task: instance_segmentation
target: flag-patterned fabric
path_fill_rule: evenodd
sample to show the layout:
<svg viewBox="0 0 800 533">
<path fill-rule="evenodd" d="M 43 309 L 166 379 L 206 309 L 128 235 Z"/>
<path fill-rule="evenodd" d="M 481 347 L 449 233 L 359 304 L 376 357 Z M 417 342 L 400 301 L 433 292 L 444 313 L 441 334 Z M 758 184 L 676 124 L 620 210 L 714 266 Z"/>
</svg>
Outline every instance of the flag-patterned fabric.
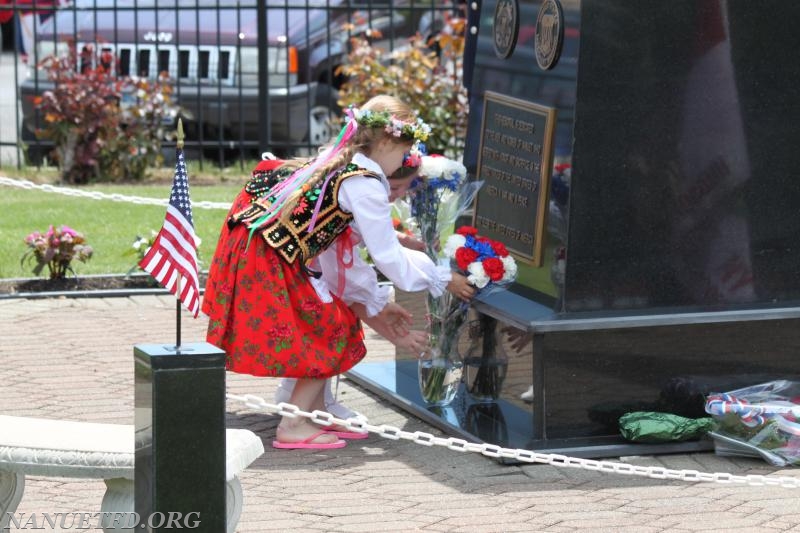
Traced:
<svg viewBox="0 0 800 533">
<path fill-rule="evenodd" d="M 176 157 L 176 169 L 164 223 L 153 244 L 139 263 L 140 267 L 154 277 L 159 284 L 178 297 L 184 306 L 197 317 L 200 307 L 200 301 L 197 259 L 197 241 L 194 229 L 186 168 L 182 150 L 178 149 Z M 180 294 L 178 280 L 180 276 Z"/>
</svg>

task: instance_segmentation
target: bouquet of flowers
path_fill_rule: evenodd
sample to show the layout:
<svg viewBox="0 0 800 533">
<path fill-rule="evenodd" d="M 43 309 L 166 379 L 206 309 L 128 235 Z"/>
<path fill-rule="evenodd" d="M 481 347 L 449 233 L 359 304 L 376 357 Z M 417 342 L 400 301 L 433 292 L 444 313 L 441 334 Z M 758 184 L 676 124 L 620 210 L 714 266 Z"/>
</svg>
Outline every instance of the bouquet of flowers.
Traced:
<svg viewBox="0 0 800 533">
<path fill-rule="evenodd" d="M 478 235 L 477 230 L 470 226 L 462 226 L 446 240 L 443 251 L 444 259 L 465 275 L 471 283 L 481 290 L 510 283 L 516 278 L 517 266 L 515 261 L 503 244 Z M 454 358 L 459 334 L 467 318 L 468 304 L 457 299 L 448 292 L 438 298 L 428 298 L 429 310 L 431 353 L 442 358 Z M 420 382 L 423 398 L 430 403 L 435 403 L 438 398 L 446 397 L 452 378 L 446 364 L 434 360 L 423 376 L 420 372 Z M 499 378 L 491 374 L 498 370 L 485 358 L 492 354 L 484 354 L 483 365 L 478 369 L 478 373 L 472 381 L 472 388 L 485 389 L 486 384 L 498 384 Z M 461 378 L 461 365 L 457 373 Z"/>
<path fill-rule="evenodd" d="M 437 155 L 422 155 L 417 179 L 410 188 L 410 200 L 406 202 L 397 202 L 398 212 L 405 214 L 410 228 L 426 244 L 426 253 L 434 260 L 439 259 L 443 240 L 451 230 L 458 217 L 466 213 L 483 183 L 479 181 L 468 182 L 466 168 L 459 162 Z M 424 151 L 424 145 L 420 145 L 420 149 Z"/>
<path fill-rule="evenodd" d="M 395 202 L 395 209 L 406 220 L 407 226 L 425 245 L 425 253 L 435 261 L 450 261 L 441 254 L 443 237 L 451 233 L 456 220 L 471 206 L 482 182 L 468 182 L 466 169 L 460 162 L 438 155 L 425 155 L 425 146 L 421 143 L 418 147 L 419 168 L 418 175 L 410 189 L 409 200 Z M 466 305 L 460 308 L 459 302 L 447 291 L 437 299 L 429 295 L 427 300 L 429 345 L 421 357 L 419 368 L 419 377 L 422 396 L 427 403 L 435 405 L 445 405 L 452 400 L 461 381 L 461 363 L 454 351 L 457 334 L 467 310 Z"/>
<path fill-rule="evenodd" d="M 93 251 L 92 247 L 86 244 L 84 235 L 65 225 L 55 227 L 51 225 L 47 231 L 43 233 L 36 231 L 28 235 L 24 240 L 28 250 L 23 254 L 21 263 L 30 262 L 34 264 L 33 273 L 38 276 L 44 268 L 48 268 L 50 279 L 62 279 L 66 277 L 67 272 L 74 272 L 70 263 L 75 259 L 85 263 L 92 257 Z"/>
<path fill-rule="evenodd" d="M 444 250 L 445 257 L 450 257 L 458 269 L 466 274 L 470 282 L 482 291 L 508 285 L 516 279 L 517 265 L 503 243 L 479 236 L 475 227 L 463 226 L 447 239 Z M 466 362 L 466 384 L 473 399 L 479 401 L 494 401 L 499 394 L 508 361 L 499 349 L 495 331 L 496 320 L 481 315 L 477 321 L 475 335 L 483 340 L 474 347 L 480 352 L 475 356 L 470 349 Z"/>
<path fill-rule="evenodd" d="M 760 456 L 774 466 L 800 466 L 800 382 L 787 380 L 777 380 L 755 385 L 724 393 L 713 393 L 707 396 L 704 410 L 714 418 L 716 428 L 711 434 L 715 441 L 716 453 L 722 455 L 735 455 Z"/>
<path fill-rule="evenodd" d="M 461 271 L 467 273 L 469 281 L 479 289 L 483 289 L 491 282 L 495 284 L 507 284 L 516 280 L 517 268 L 515 260 L 511 256 L 503 243 L 478 236 L 476 228 L 469 226 L 462 226 L 451 236 L 446 241 L 444 252 L 445 256 L 453 260 Z"/>
</svg>

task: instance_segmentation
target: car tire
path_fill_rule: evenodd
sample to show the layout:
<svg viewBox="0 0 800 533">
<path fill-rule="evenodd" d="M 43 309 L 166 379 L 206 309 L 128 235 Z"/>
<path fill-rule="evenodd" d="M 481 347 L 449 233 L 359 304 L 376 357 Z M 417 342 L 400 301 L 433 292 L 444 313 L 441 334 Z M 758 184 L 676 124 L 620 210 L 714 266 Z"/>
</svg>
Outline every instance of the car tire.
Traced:
<svg viewBox="0 0 800 533">
<path fill-rule="evenodd" d="M 24 154 L 27 165 L 39 167 L 44 165 L 45 161 L 50 155 L 53 149 L 52 143 L 37 139 L 35 134 L 23 125 L 20 134 L 20 140 L 24 148 Z"/>
<path fill-rule="evenodd" d="M 337 104 L 338 96 L 338 92 L 333 87 L 326 85 L 318 85 L 316 94 L 315 102 L 309 112 L 309 129 L 306 140 L 309 145 L 313 148 L 318 147 L 330 141 L 336 134 L 339 128 L 339 118 L 342 111 Z"/>
</svg>

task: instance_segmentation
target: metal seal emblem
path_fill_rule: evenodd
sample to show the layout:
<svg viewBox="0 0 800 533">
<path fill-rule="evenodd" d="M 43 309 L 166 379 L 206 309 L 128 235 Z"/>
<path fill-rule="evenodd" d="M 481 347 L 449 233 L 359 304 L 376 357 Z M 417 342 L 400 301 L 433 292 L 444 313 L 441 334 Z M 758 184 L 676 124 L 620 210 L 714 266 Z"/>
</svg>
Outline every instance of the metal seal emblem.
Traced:
<svg viewBox="0 0 800 533">
<path fill-rule="evenodd" d="M 496 55 L 503 60 L 510 57 L 513 52 L 518 39 L 519 21 L 519 13 L 518 0 L 499 0 L 496 5 L 494 14 L 493 33 L 493 40 Z"/>
<path fill-rule="evenodd" d="M 539 10 L 536 23 L 535 50 L 536 59 L 540 69 L 549 70 L 555 67 L 559 59 L 563 45 L 564 33 L 563 10 L 559 0 L 544 0 Z"/>
</svg>

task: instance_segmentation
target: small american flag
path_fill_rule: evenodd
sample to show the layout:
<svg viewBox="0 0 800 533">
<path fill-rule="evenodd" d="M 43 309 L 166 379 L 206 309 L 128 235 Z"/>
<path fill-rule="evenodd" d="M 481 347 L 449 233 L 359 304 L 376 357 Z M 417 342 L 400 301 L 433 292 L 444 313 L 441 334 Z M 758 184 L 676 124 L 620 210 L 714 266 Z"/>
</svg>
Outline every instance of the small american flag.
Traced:
<svg viewBox="0 0 800 533">
<path fill-rule="evenodd" d="M 200 307 L 197 259 L 197 240 L 194 230 L 188 180 L 184 158 L 182 150 L 178 148 L 176 158 L 176 169 L 164 223 L 153 244 L 139 263 L 140 267 L 151 275 L 161 285 L 179 298 L 182 304 L 197 317 Z M 179 295 L 177 282 L 179 274 L 181 279 Z"/>
</svg>

